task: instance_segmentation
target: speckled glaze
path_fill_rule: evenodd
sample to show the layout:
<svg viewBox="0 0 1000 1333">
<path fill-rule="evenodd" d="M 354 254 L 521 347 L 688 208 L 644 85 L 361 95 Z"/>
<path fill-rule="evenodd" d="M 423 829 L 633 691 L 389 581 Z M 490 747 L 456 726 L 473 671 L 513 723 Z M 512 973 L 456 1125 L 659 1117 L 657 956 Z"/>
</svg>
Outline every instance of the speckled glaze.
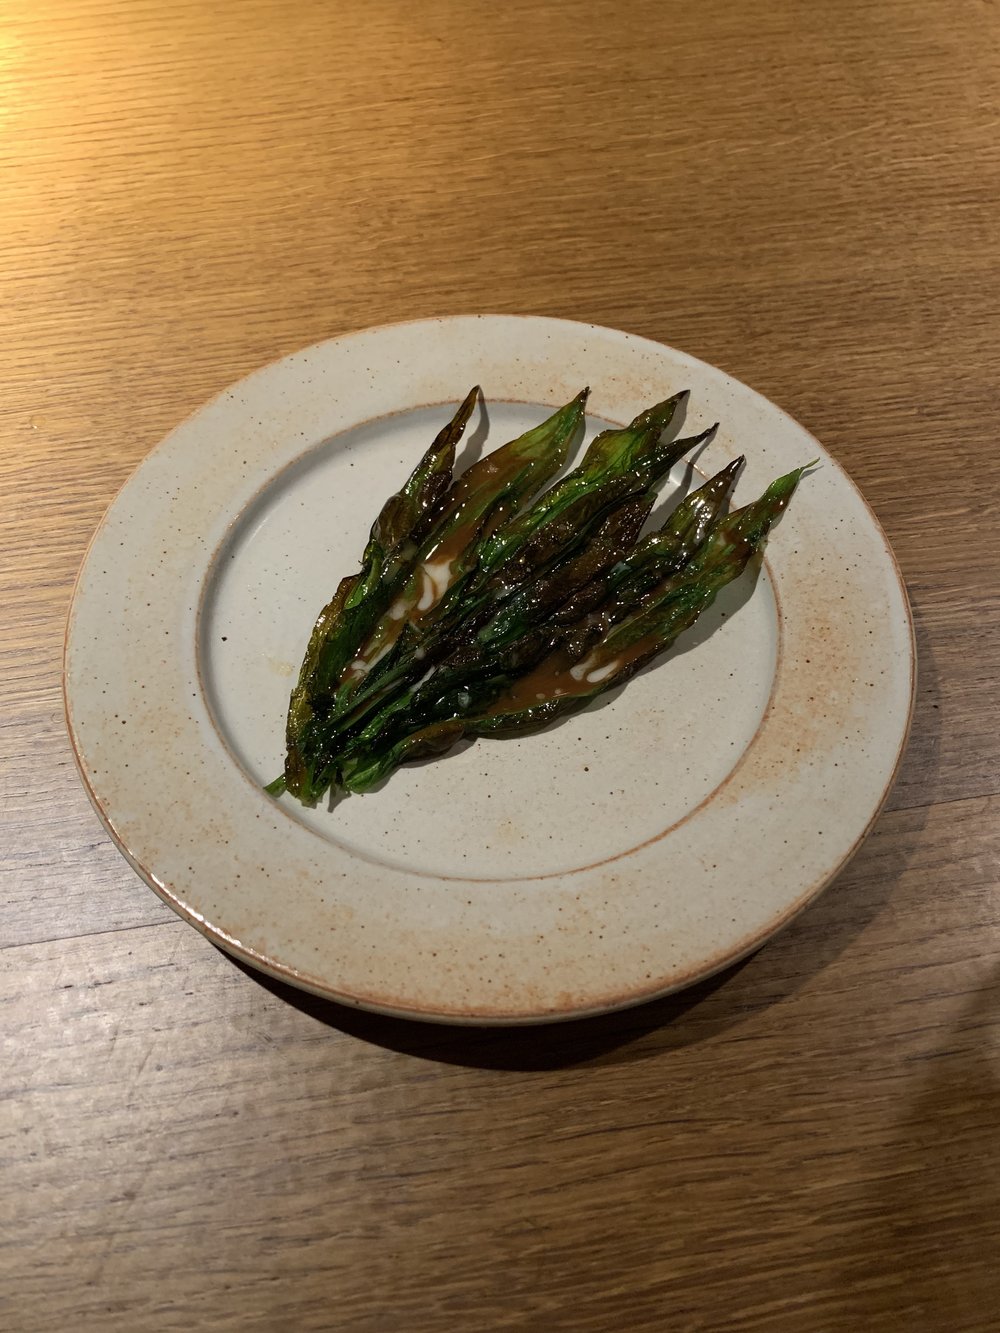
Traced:
<svg viewBox="0 0 1000 1333">
<path fill-rule="evenodd" d="M 528 1022 L 577 1017 L 640 1002 L 696 981 L 754 949 L 804 907 L 857 849 L 885 799 L 905 743 L 913 695 L 914 649 L 907 599 L 885 537 L 852 482 L 799 425 L 743 384 L 675 350 L 612 330 L 551 319 L 483 316 L 422 321 L 351 334 L 305 350 L 248 376 L 174 431 L 137 470 L 106 514 L 82 569 L 69 619 L 65 671 L 67 715 L 81 773 L 96 808 L 129 862 L 168 903 L 222 947 L 269 973 L 339 1001 L 408 1016 L 469 1023 Z M 402 769 L 380 791 L 312 812 L 260 790 L 281 768 L 284 706 L 314 615 L 342 574 L 355 567 L 372 517 L 472 383 L 482 383 L 489 408 L 470 423 L 466 450 L 495 447 L 589 384 L 591 432 L 683 387 L 692 389 L 685 434 L 718 419 L 722 427 L 697 464 L 709 473 L 742 451 L 748 459 L 736 499 L 754 497 L 773 476 L 819 457 L 771 540 L 761 576 L 735 584 L 665 660 L 599 705 L 537 737 L 469 745 L 444 761 Z"/>
</svg>

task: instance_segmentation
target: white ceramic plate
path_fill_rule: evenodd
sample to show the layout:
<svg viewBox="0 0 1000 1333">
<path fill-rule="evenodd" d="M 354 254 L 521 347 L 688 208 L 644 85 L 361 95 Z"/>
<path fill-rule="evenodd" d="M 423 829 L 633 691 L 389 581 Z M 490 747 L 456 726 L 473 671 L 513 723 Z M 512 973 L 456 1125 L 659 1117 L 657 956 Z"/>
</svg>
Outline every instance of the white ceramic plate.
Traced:
<svg viewBox="0 0 1000 1333">
<path fill-rule="evenodd" d="M 463 1022 L 516 1022 L 575 1017 L 636 1003 L 695 982 L 752 950 L 807 905 L 859 846 L 886 796 L 904 746 L 913 695 L 914 650 L 906 595 L 886 539 L 852 482 L 797 423 L 742 383 L 673 349 L 608 329 L 543 318 L 484 316 L 422 321 L 351 334 L 302 351 L 252 374 L 183 423 L 143 463 L 111 506 L 85 558 L 69 621 L 65 673 L 68 720 L 83 779 L 106 826 L 135 869 L 179 913 L 224 948 L 271 974 L 337 1000 L 397 1014 Z M 481 741 L 442 761 L 403 769 L 380 791 L 313 812 L 260 790 L 281 768 L 284 707 L 314 616 L 342 574 L 355 568 L 372 518 L 473 382 L 483 384 L 489 414 L 470 423 L 472 446 L 503 443 L 590 383 L 590 433 L 686 386 L 692 391 L 684 434 L 718 420 L 722 427 L 698 464 L 707 473 L 742 452 L 748 461 L 735 498 L 752 498 L 777 474 L 820 457 L 772 538 L 761 578 L 733 586 L 666 659 L 607 701 L 535 738 Z"/>
</svg>

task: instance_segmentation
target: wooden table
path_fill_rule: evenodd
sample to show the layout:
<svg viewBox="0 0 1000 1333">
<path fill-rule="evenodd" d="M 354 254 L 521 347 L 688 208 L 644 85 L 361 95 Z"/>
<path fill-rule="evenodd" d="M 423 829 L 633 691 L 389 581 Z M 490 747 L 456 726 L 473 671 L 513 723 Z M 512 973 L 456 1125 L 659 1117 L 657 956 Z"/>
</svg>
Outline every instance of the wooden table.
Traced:
<svg viewBox="0 0 1000 1333">
<path fill-rule="evenodd" d="M 623 2 L 468 4 L 362 0 L 9 0 L 0 17 L 0 291 L 2 295 L 2 666 L 0 1327 L 11 1330 L 666 1330 L 1000 1329 L 1000 535 L 1000 349 L 1000 8 L 986 0 Z M 59 689 L 62 630 L 74 575 L 99 517 L 129 472 L 175 423 L 234 378 L 303 344 L 375 322 L 459 311 L 546 312 L 624 328 L 678 345 L 753 384 L 812 428 L 860 483 L 894 543 L 912 595 L 921 657 L 913 741 L 887 810 L 853 864 L 810 911 L 744 965 L 684 995 L 606 1019 L 539 1031 L 450 1031 L 346 1012 L 248 974 L 172 915 L 126 866 L 94 818 L 70 760 Z"/>
</svg>

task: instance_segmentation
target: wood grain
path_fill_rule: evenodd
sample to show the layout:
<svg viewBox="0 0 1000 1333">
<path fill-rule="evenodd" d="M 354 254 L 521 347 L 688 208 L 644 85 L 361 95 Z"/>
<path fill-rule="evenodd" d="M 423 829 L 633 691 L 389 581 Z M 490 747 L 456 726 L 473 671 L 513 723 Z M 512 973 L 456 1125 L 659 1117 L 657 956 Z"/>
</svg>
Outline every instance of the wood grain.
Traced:
<svg viewBox="0 0 1000 1333">
<path fill-rule="evenodd" d="M 255 0 L 207 7 L 198 0 L 12 0 L 0 15 L 0 322 L 4 391 L 0 405 L 0 1042 L 0 1325 L 13 1330 L 328 1329 L 988 1330 L 999 1324 L 1000 964 L 997 959 L 1000 784 L 1000 547 L 990 509 L 1000 489 L 997 388 L 1000 10 L 988 0 L 816 7 L 799 0 L 468 5 Z M 366 324 L 470 309 L 548 313 L 629 328 L 717 363 L 784 405 L 823 440 L 859 482 L 892 540 L 914 602 L 922 672 L 912 742 L 887 813 L 849 870 L 806 915 L 743 967 L 678 999 L 591 1023 L 531 1033 L 459 1033 L 358 1016 L 260 982 L 173 918 L 116 855 L 79 788 L 63 730 L 59 676 L 64 613 L 88 538 L 118 486 L 167 429 L 232 379 L 300 345 Z"/>
</svg>

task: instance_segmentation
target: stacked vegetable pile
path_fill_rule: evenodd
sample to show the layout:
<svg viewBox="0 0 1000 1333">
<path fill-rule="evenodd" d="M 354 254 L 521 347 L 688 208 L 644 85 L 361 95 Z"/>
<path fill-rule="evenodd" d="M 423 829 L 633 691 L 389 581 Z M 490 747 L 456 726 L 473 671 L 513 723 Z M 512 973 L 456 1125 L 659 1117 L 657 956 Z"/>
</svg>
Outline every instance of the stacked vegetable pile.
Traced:
<svg viewBox="0 0 1000 1333">
<path fill-rule="evenodd" d="M 583 421 L 586 390 L 537 427 L 481 459 L 454 480 L 455 450 L 478 399 L 479 387 L 472 390 L 398 493 L 389 498 L 375 522 L 358 573 L 344 579 L 316 621 L 287 713 L 285 773 L 267 788 L 313 805 L 329 788 L 364 793 L 404 762 L 444 752 L 463 737 L 533 732 L 627 680 L 676 639 L 763 548 L 769 529 L 787 504 L 804 469 L 799 468 L 773 482 L 757 501 L 729 512 L 728 498 L 744 459 L 738 458 L 679 503 L 658 530 L 641 536 L 663 480 L 675 463 L 713 433 L 672 440 L 663 438 L 686 394 L 677 394 L 639 414 L 627 427 L 598 434 L 577 467 L 556 482 Z"/>
</svg>

